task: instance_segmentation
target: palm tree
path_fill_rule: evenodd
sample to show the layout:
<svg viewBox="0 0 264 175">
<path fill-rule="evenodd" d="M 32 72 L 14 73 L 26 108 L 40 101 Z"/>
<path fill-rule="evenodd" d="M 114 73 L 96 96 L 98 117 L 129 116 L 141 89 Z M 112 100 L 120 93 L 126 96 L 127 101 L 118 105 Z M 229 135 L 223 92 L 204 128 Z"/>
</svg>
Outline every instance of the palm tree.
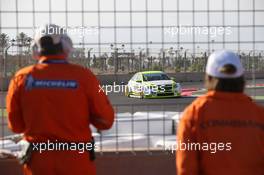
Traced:
<svg viewBox="0 0 264 175">
<path fill-rule="evenodd" d="M 19 48 L 19 54 L 21 55 L 23 53 L 23 49 L 22 48 L 26 46 L 30 47 L 28 46 L 30 46 L 30 43 L 32 40 L 33 39 L 26 35 L 24 32 L 22 32 L 18 34 L 16 38 L 17 43 Z M 28 54 L 26 53 L 30 50 L 29 49 L 25 51 L 25 54 Z"/>
<path fill-rule="evenodd" d="M 18 34 L 16 38 L 16 39 L 18 43 L 19 44 L 24 45 L 25 44 L 28 37 L 25 33 L 22 32 Z"/>
<path fill-rule="evenodd" d="M 3 55 L 4 49 L 5 48 L 8 46 L 9 38 L 7 34 L 3 33 L 1 33 L 0 36 L 0 54 Z"/>
</svg>

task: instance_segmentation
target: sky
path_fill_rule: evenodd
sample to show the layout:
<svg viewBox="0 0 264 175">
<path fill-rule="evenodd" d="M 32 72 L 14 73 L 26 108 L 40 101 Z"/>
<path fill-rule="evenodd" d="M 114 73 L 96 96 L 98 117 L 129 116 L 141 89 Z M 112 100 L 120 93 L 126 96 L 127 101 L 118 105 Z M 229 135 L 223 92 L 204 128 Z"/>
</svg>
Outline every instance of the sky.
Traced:
<svg viewBox="0 0 264 175">
<path fill-rule="evenodd" d="M 139 50 L 139 48 L 149 48 L 154 52 L 159 52 L 160 47 L 166 49 L 172 47 L 176 49 L 182 47 L 185 49 L 193 50 L 220 49 L 225 48 L 234 50 L 238 49 L 248 51 L 253 49 L 258 50 L 264 50 L 264 0 L 223 0 L 191 0 L 87 0 L 0 0 L 0 32 L 9 34 L 10 38 L 14 38 L 19 32 L 23 32 L 32 37 L 34 32 L 33 28 L 48 23 L 54 23 L 68 29 L 76 47 L 80 47 L 84 42 L 86 48 L 93 48 L 102 52 L 109 50 L 111 43 L 116 43 L 116 47 L 120 47 L 123 43 L 127 49 Z M 80 30 L 86 33 L 82 35 Z M 224 33 L 217 30 L 224 30 Z"/>
</svg>

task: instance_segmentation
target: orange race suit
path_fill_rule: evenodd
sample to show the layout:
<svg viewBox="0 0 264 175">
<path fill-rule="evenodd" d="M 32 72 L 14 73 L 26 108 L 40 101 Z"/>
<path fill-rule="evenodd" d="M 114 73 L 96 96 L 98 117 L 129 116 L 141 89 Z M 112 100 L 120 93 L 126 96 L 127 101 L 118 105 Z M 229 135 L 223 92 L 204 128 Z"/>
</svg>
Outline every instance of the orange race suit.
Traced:
<svg viewBox="0 0 264 175">
<path fill-rule="evenodd" d="M 247 96 L 242 93 L 234 93 L 214 91 L 209 91 L 207 94 L 198 98 L 184 110 L 178 129 L 177 136 L 176 159 L 177 175 L 264 175 L 264 109 L 256 104 Z"/>
<path fill-rule="evenodd" d="M 108 129 L 112 126 L 114 118 L 114 111 L 107 97 L 99 86 L 99 82 L 93 73 L 87 69 L 77 65 L 68 63 L 65 59 L 63 55 L 56 55 L 52 56 L 42 56 L 37 64 L 24 68 L 17 72 L 10 83 L 6 101 L 7 105 L 8 119 L 8 125 L 11 130 L 16 133 L 23 133 L 26 140 L 32 143 L 52 142 L 73 143 L 87 143 L 91 141 L 91 131 L 88 124 L 94 125 L 98 130 Z M 33 151 L 30 162 L 24 165 L 24 170 L 25 174 L 46 175 L 56 175 L 60 174 L 67 175 L 82 175 L 86 174 L 92 175 L 96 174 L 95 165 L 89 158 L 89 152 L 80 153 L 77 151 L 65 151 L 45 151 L 41 153 L 37 151 Z"/>
</svg>

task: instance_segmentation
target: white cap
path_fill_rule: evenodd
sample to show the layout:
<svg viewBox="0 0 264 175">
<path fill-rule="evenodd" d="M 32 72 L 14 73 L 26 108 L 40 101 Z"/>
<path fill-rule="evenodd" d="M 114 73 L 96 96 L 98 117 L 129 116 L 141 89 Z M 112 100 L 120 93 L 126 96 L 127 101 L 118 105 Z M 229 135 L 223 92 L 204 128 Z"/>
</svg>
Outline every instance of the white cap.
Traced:
<svg viewBox="0 0 264 175">
<path fill-rule="evenodd" d="M 35 36 L 34 38 L 34 42 L 32 46 L 33 47 L 37 46 L 37 48 L 41 48 L 40 43 L 40 39 L 45 36 L 49 36 L 52 38 L 53 44 L 56 44 L 61 43 L 65 54 L 69 54 L 72 51 L 73 47 L 72 41 L 68 35 L 67 34 L 65 28 L 58 26 L 54 24 L 48 24 L 46 25 L 45 25 L 36 30 Z"/>
<path fill-rule="evenodd" d="M 244 73 L 244 69 L 240 61 L 240 60 L 239 56 L 235 53 L 231 51 L 223 50 L 219 51 L 217 51 L 211 54 L 208 59 L 206 67 L 206 72 L 207 74 L 217 78 L 237 78 L 243 75 Z M 236 72 L 233 74 L 226 74 L 221 72 L 220 70 L 227 64 L 231 64 L 232 65 L 236 68 Z"/>
</svg>

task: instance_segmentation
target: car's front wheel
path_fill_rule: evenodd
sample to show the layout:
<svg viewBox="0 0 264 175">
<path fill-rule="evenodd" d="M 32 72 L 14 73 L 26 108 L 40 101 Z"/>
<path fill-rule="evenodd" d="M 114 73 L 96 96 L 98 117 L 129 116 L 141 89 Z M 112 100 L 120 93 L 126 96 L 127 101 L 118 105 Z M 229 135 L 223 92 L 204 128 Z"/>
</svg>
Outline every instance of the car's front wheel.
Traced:
<svg viewBox="0 0 264 175">
<path fill-rule="evenodd" d="M 140 92 L 139 97 L 141 98 L 139 99 L 144 99 L 145 95 L 144 97 L 144 92 Z"/>
<path fill-rule="evenodd" d="M 130 87 L 126 86 L 125 91 L 125 96 L 130 97 L 130 93 L 129 88 Z"/>
</svg>

